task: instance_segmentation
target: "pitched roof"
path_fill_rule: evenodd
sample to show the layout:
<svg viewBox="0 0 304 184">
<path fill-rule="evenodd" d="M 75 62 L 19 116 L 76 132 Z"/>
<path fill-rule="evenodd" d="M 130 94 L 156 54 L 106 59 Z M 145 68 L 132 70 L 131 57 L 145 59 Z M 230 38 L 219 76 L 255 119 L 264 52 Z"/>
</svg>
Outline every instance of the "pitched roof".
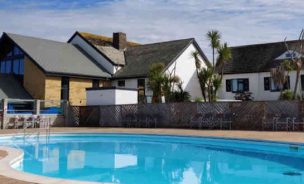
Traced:
<svg viewBox="0 0 304 184">
<path fill-rule="evenodd" d="M 232 60 L 224 66 L 224 74 L 246 73 L 265 72 L 269 72 L 271 68 L 277 66 L 281 61 L 276 59 L 286 51 L 285 42 L 276 42 L 274 43 L 269 43 L 250 45 L 241 46 L 235 47 L 231 47 L 232 55 Z M 297 48 L 299 42 L 295 40 L 293 41 L 288 41 L 287 43 L 291 50 Z"/>
<path fill-rule="evenodd" d="M 117 49 L 113 47 L 113 39 L 110 37 L 103 36 L 85 32 L 79 32 L 80 35 L 84 38 L 92 45 L 108 58 L 109 60 L 115 64 L 120 65 L 125 65 L 124 51 L 120 50 Z M 140 45 L 140 44 L 133 42 L 127 41 L 128 47 Z M 77 31 L 76 34 L 78 33 Z"/>
<path fill-rule="evenodd" d="M 82 50 L 71 44 L 67 43 L 37 38 L 8 33 L 4 33 L 2 39 L 7 38 L 19 47 L 29 58 L 33 60 L 38 67 L 42 69 L 45 73 L 52 74 L 58 74 L 78 76 L 88 77 L 107 78 L 112 76 L 97 66 L 92 59 L 85 54 Z"/>
<path fill-rule="evenodd" d="M 84 32 L 79 32 L 79 34 L 85 38 L 91 43 L 94 45 L 103 46 L 112 46 L 113 40 L 113 38 L 100 35 Z M 127 42 L 128 46 L 136 46 L 141 44 L 138 43 L 129 41 Z"/>
<path fill-rule="evenodd" d="M 141 45 L 137 46 L 129 47 L 125 52 L 126 65 L 113 76 L 116 78 L 123 78 L 140 77 L 144 77 L 148 74 L 150 66 L 154 63 L 163 63 L 166 67 L 172 62 L 176 60 L 177 58 L 190 44 L 195 42 L 193 38 L 189 38 L 191 39 L 186 39 L 157 43 Z"/>
</svg>

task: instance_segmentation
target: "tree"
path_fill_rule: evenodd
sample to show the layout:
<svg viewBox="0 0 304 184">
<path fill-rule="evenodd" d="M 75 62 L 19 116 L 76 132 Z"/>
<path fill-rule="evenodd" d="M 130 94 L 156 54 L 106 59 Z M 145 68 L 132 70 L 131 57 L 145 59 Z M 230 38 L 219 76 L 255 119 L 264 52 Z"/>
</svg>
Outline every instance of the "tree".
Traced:
<svg viewBox="0 0 304 184">
<path fill-rule="evenodd" d="M 177 84 L 181 82 L 179 77 L 177 76 L 173 76 L 165 74 L 164 74 L 163 78 L 162 89 L 163 92 L 166 100 L 166 102 L 170 102 L 172 100 L 171 95 L 172 95 L 172 91 L 174 91 L 174 84 Z"/>
<path fill-rule="evenodd" d="M 189 93 L 183 90 L 182 87 L 182 82 L 178 76 L 173 76 L 169 74 L 164 73 L 164 64 L 160 63 L 155 63 L 150 66 L 148 77 L 148 87 L 152 90 L 153 94 L 152 101 L 154 103 L 159 103 L 161 102 L 161 98 L 164 94 L 166 102 L 174 102 L 189 101 L 190 97 Z M 175 85 L 176 83 L 177 90 L 175 89 Z"/>
<path fill-rule="evenodd" d="M 212 94 L 213 96 L 212 92 L 213 92 L 212 88 L 213 84 L 212 86 L 213 71 L 213 67 L 206 67 L 208 68 L 204 68 L 200 71 L 199 76 L 201 83 L 202 81 L 202 86 L 205 86 L 207 93 L 208 101 L 212 101 Z"/>
<path fill-rule="evenodd" d="M 284 60 L 282 64 L 281 62 L 282 68 L 283 66 L 286 72 L 287 82 L 287 86 L 290 86 L 289 80 L 288 79 L 290 71 L 294 70 L 292 63 L 288 60 Z"/>
<path fill-rule="evenodd" d="M 216 74 L 216 75 L 213 76 L 212 81 L 213 92 L 212 95 L 212 101 L 216 101 L 217 97 L 216 95 L 218 91 L 221 86 L 222 82 L 222 76 Z"/>
<path fill-rule="evenodd" d="M 216 30 L 212 30 L 207 33 L 207 37 L 210 42 L 210 45 L 212 49 L 213 60 L 211 61 L 213 61 L 213 65 L 212 65 L 214 68 L 215 64 L 215 49 L 217 49 L 220 45 L 220 40 L 221 36 L 219 32 Z"/>
<path fill-rule="evenodd" d="M 210 46 L 212 47 L 213 59 L 213 65 L 207 63 L 207 68 L 202 68 L 201 65 L 201 61 L 199 57 L 199 53 L 197 52 L 192 53 L 192 55 L 195 60 L 196 72 L 204 101 L 206 102 L 208 97 L 208 102 L 215 101 L 216 101 L 216 94 L 220 87 L 222 82 L 224 65 L 230 60 L 231 60 L 232 56 L 231 51 L 226 42 L 222 45 L 220 44 L 220 40 L 221 36 L 219 32 L 215 30 L 214 30 L 207 32 L 207 38 L 208 38 L 210 42 Z M 218 52 L 217 63 L 221 70 L 221 75 L 218 75 L 218 74 L 214 72 L 215 68 L 215 50 Z"/>
<path fill-rule="evenodd" d="M 152 90 L 153 94 L 152 101 L 154 103 L 159 103 L 161 102 L 162 90 L 162 85 L 164 81 L 163 71 L 165 67 L 164 68 L 164 64 L 160 63 L 155 63 L 150 66 L 148 77 L 148 87 Z"/>
<path fill-rule="evenodd" d="M 221 80 L 223 77 L 224 67 L 226 63 L 227 63 L 232 59 L 232 55 L 231 50 L 228 46 L 227 43 L 222 44 L 224 45 L 220 45 L 218 49 L 217 48 L 218 56 L 216 65 L 219 67 L 220 71 Z"/>
<path fill-rule="evenodd" d="M 294 47 L 293 50 L 290 49 L 288 44 L 286 41 L 286 37 L 284 41 L 288 54 L 289 52 L 290 57 L 290 61 L 291 61 L 293 66 L 296 71 L 296 78 L 294 90 L 293 95 L 294 100 L 297 97 L 298 91 L 299 82 L 300 78 L 300 74 L 304 60 L 304 30 L 303 28 L 299 36 L 298 43 L 295 49 Z M 301 95 L 300 98 L 302 98 Z M 295 54 L 298 53 L 300 54 Z"/>
<path fill-rule="evenodd" d="M 201 61 L 199 57 L 199 53 L 197 51 L 192 53 L 192 57 L 195 59 L 196 73 L 197 77 L 199 81 L 200 88 L 201 90 L 202 96 L 205 102 L 207 101 L 206 90 L 206 82 L 204 78 L 201 78 L 200 74 L 202 70 L 201 63 Z"/>
<path fill-rule="evenodd" d="M 173 91 L 171 94 L 171 100 L 175 102 L 185 102 L 190 101 L 190 94 L 186 91 L 183 90 L 182 86 L 182 82 L 179 82 L 177 85 L 178 90 L 177 91 Z"/>
<path fill-rule="evenodd" d="M 284 85 L 288 78 L 287 77 L 285 74 L 286 73 L 285 69 L 283 65 L 280 65 L 274 68 L 271 68 L 270 71 L 271 77 L 274 83 L 279 86 L 280 92 L 281 95 L 284 87 Z"/>
</svg>

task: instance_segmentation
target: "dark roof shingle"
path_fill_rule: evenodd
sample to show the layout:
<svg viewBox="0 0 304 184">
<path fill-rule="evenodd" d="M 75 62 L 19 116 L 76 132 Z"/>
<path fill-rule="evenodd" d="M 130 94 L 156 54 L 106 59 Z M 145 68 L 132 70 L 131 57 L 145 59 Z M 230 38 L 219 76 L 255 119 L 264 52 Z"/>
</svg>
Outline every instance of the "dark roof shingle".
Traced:
<svg viewBox="0 0 304 184">
<path fill-rule="evenodd" d="M 143 77 L 147 76 L 150 66 L 154 63 L 162 63 L 166 66 L 177 58 L 188 45 L 193 42 L 194 38 L 189 38 L 191 39 L 186 39 L 157 43 L 141 45 L 127 48 L 125 52 L 126 65 L 113 76 L 119 78 L 139 77 Z"/>
<path fill-rule="evenodd" d="M 287 50 L 284 42 L 276 42 L 274 43 L 259 44 L 233 47 L 231 47 L 232 55 L 232 60 L 224 66 L 224 73 L 227 74 L 246 73 L 265 72 L 269 72 L 271 68 L 279 64 L 281 61 L 275 60 Z M 298 41 L 287 41 L 288 44 L 291 50 L 296 49 Z"/>
</svg>

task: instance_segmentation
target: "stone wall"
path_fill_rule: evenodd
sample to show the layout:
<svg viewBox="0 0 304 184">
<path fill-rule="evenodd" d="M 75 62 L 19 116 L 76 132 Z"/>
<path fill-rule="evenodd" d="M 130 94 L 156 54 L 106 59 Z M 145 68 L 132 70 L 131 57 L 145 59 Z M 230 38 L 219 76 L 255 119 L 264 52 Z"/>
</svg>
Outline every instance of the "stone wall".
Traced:
<svg viewBox="0 0 304 184">
<path fill-rule="evenodd" d="M 70 84 L 69 82 L 70 87 L 69 100 L 71 105 L 82 106 L 86 105 L 86 88 L 91 88 L 92 86 L 92 80 L 86 79 L 80 79 L 70 78 Z"/>
<path fill-rule="evenodd" d="M 24 87 L 34 99 L 53 100 L 61 100 L 61 77 L 57 76 L 49 76 L 44 74 L 42 70 L 37 67 L 29 58 L 25 57 L 24 76 L 24 84 L 23 82 Z M 72 105 L 78 106 L 82 106 L 86 105 L 86 88 L 91 88 L 93 83 L 92 84 L 92 79 L 86 79 L 72 78 L 71 76 L 69 84 L 70 89 L 69 96 L 69 100 Z M 107 87 L 111 86 L 111 81 L 100 80 L 100 87 Z"/>
<path fill-rule="evenodd" d="M 25 57 L 24 62 L 24 76 L 23 85 L 24 87 L 31 96 L 35 99 L 44 99 L 45 97 L 45 78 L 46 78 L 44 74 L 29 58 Z"/>
</svg>

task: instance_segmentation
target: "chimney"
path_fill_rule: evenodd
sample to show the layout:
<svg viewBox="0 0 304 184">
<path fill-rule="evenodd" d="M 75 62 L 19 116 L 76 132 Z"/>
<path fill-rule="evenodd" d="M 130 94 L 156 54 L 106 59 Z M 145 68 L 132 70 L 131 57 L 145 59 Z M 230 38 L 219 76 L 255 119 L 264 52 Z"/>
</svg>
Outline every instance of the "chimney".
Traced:
<svg viewBox="0 0 304 184">
<path fill-rule="evenodd" d="M 126 48 L 127 48 L 127 41 L 126 34 L 121 32 L 115 32 L 117 33 L 113 33 L 113 46 L 117 49 L 122 50 Z"/>
</svg>

